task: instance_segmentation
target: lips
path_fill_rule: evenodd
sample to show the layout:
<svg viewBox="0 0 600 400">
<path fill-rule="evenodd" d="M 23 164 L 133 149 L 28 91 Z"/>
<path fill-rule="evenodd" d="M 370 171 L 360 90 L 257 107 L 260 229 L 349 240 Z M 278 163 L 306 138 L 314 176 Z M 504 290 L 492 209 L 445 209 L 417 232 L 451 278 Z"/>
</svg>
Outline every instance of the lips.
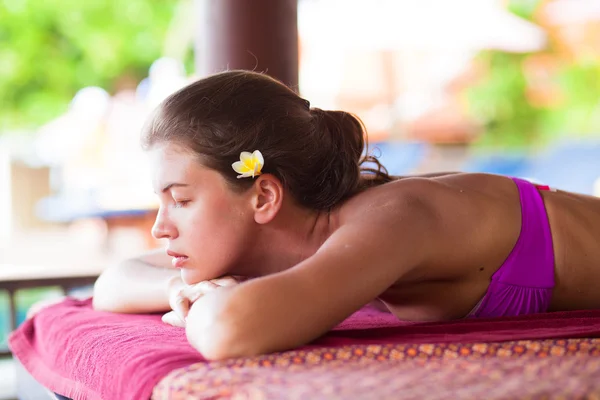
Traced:
<svg viewBox="0 0 600 400">
<path fill-rule="evenodd" d="M 168 255 L 172 257 L 186 257 L 186 255 L 174 252 L 175 251 L 167 250 L 167 255 Z"/>
<path fill-rule="evenodd" d="M 188 256 L 168 250 L 166 254 L 172 257 L 172 266 L 176 268 L 183 268 L 184 264 L 188 260 Z"/>
</svg>

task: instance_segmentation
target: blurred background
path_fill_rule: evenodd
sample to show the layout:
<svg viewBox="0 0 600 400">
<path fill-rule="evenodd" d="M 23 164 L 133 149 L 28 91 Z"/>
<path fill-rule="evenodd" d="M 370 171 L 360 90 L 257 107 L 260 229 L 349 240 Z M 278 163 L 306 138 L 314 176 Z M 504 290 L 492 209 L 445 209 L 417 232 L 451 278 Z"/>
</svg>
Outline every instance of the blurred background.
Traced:
<svg viewBox="0 0 600 400">
<path fill-rule="evenodd" d="M 87 286 L 109 264 L 161 245 L 149 236 L 156 204 L 144 155 L 138 145 L 139 130 L 152 109 L 169 94 L 194 80 L 226 68 L 242 68 L 266 71 L 299 91 L 315 107 L 346 110 L 361 116 L 369 132 L 370 149 L 394 175 L 445 170 L 482 171 L 529 178 L 567 190 L 600 196 L 600 0 L 190 0 L 83 0 L 0 0 L 0 348 L 6 352 L 7 333 L 22 321 L 29 306 L 39 299 L 56 297 L 67 291 Z M 3 384 L 10 390 L 10 369 L 0 370 L 0 398 Z"/>
</svg>

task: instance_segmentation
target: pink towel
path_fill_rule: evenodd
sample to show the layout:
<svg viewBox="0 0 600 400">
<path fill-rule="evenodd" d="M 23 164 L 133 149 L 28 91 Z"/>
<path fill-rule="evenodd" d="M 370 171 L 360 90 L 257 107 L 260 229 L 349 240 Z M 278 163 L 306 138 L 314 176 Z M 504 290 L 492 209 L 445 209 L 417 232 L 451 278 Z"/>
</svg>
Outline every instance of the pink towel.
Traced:
<svg viewBox="0 0 600 400">
<path fill-rule="evenodd" d="M 92 311 L 91 300 L 80 301 L 68 299 L 63 302 L 44 309 L 32 319 L 25 322 L 10 336 L 9 345 L 14 355 L 37 381 L 52 391 L 76 400 L 81 399 L 148 399 L 155 385 L 172 370 L 203 361 L 202 357 L 188 343 L 183 329 L 162 324 L 159 315 L 129 315 Z M 418 324 L 401 323 L 391 315 L 366 308 L 353 315 L 334 330 L 306 347 L 340 346 L 355 344 L 470 342 L 504 341 L 522 339 L 600 337 L 600 310 L 545 314 L 489 320 L 471 320 Z"/>
</svg>

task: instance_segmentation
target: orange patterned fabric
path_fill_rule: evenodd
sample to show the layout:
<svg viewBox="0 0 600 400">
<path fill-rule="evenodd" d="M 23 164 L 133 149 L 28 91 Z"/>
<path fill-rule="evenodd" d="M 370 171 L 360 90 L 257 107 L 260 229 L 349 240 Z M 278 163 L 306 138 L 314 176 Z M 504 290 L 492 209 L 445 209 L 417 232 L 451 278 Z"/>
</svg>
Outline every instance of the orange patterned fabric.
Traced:
<svg viewBox="0 0 600 400">
<path fill-rule="evenodd" d="M 362 345 L 287 352 L 258 357 L 208 363 L 199 363 L 170 372 L 154 389 L 153 399 L 382 399 L 446 399 L 466 398 L 470 399 L 531 398 L 600 398 L 600 339 L 567 339 L 563 340 L 519 341 L 498 343 Z"/>
</svg>

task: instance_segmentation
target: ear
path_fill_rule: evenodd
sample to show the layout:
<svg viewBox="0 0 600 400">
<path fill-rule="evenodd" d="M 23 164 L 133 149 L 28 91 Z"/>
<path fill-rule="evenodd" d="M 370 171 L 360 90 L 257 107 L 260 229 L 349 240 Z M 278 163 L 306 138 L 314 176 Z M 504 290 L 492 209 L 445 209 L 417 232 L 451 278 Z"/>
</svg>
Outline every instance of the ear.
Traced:
<svg viewBox="0 0 600 400">
<path fill-rule="evenodd" d="M 252 206 L 253 208 L 255 221 L 260 224 L 265 224 L 273 220 L 281 208 L 283 200 L 284 190 L 281 181 L 273 175 L 269 174 L 259 175 L 253 186 Z"/>
</svg>

